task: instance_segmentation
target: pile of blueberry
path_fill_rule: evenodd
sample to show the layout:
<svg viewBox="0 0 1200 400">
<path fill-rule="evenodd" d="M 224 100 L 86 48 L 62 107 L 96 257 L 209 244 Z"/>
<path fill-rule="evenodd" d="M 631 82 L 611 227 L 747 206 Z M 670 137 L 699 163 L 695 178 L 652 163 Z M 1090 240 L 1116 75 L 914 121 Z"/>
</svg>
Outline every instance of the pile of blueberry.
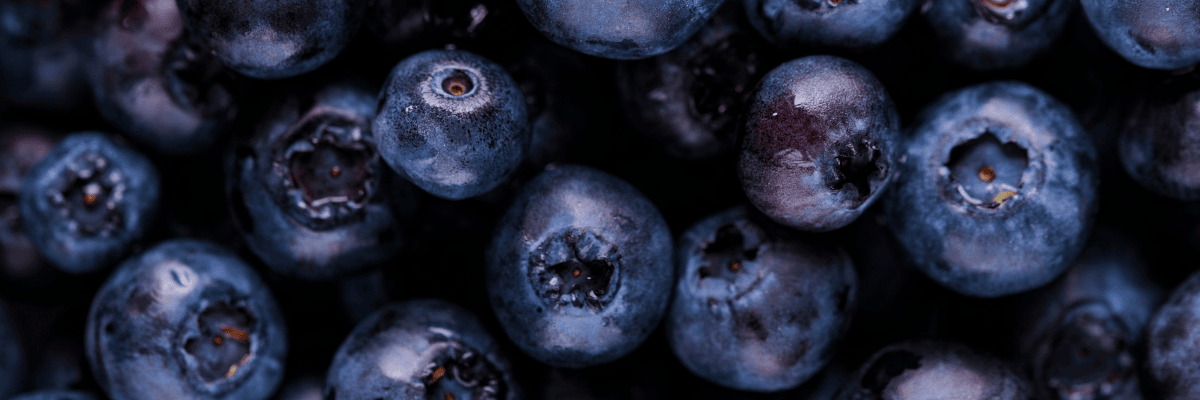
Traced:
<svg viewBox="0 0 1200 400">
<path fill-rule="evenodd" d="M 1198 400 L 1200 391 L 1200 1 L 1180 0 L 0 0 L 0 400 L 767 399 L 834 400 Z"/>
</svg>

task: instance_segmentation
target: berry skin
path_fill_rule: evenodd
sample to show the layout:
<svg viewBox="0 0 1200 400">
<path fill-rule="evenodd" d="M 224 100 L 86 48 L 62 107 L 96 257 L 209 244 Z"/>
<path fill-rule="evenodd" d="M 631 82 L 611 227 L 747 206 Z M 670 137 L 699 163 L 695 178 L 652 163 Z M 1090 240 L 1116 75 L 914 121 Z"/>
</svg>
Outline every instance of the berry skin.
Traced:
<svg viewBox="0 0 1200 400">
<path fill-rule="evenodd" d="M 21 344 L 18 339 L 16 329 L 6 310 L 4 304 L 0 302 L 0 398 L 6 398 L 15 394 L 20 388 L 22 383 L 24 358 Z"/>
<path fill-rule="evenodd" d="M 185 25 L 226 65 L 244 75 L 259 79 L 280 79 L 299 75 L 312 71 L 333 59 L 348 45 L 362 22 L 366 8 L 367 0 L 176 0 Z"/>
<path fill-rule="evenodd" d="M 1200 340 L 1200 273 L 1193 273 L 1187 280 L 1177 287 L 1164 304 L 1154 315 L 1146 328 L 1145 349 L 1145 357 L 1142 362 L 1146 380 L 1144 384 L 1157 396 L 1152 398 L 1167 400 L 1179 400 L 1200 398 L 1200 349 L 1197 345 Z"/>
<path fill-rule="evenodd" d="M 738 173 L 747 197 L 754 206 L 776 222 L 792 228 L 808 231 L 829 231 L 847 225 L 878 199 L 892 179 L 891 169 L 898 153 L 899 117 L 894 104 L 880 82 L 866 69 L 848 60 L 831 56 L 810 56 L 791 61 L 775 68 L 763 78 L 743 116 L 742 130 L 739 134 Z"/>
<path fill-rule="evenodd" d="M 770 392 L 792 388 L 808 380 L 831 360 L 835 346 L 848 327 L 855 306 L 856 286 L 855 270 L 847 254 L 839 247 L 813 236 L 803 236 L 759 216 L 748 206 L 740 206 L 704 219 L 682 235 L 676 247 L 677 280 L 672 304 L 665 321 L 665 330 L 672 350 L 690 371 L 714 383 L 739 390 Z"/>
<path fill-rule="evenodd" d="M 989 71 L 1026 66 L 1052 46 L 1061 34 L 1074 8 L 1075 0 L 955 0 L 951 1 L 927 0 L 922 8 L 923 17 L 934 30 L 938 44 L 944 55 L 956 63 L 977 71 Z"/>
<path fill-rule="evenodd" d="M 636 59 L 649 57 L 664 53 L 680 45 L 701 28 L 725 0 L 636 0 L 613 2 L 585 0 L 517 0 L 528 21 L 541 33 L 558 44 L 589 55 L 614 59 Z"/>
<path fill-rule="evenodd" d="M 665 314 L 673 280 L 671 260 L 672 244 L 668 227 L 654 205 L 628 183 L 598 170 L 566 164 L 543 172 L 523 187 L 498 225 L 487 258 L 485 276 L 492 307 L 509 338 L 528 355 L 546 364 L 561 367 L 582 367 L 607 363 L 630 353 L 646 339 Z"/>
<path fill-rule="evenodd" d="M 447 301 L 434 299 L 422 299 L 391 305 L 374 313 L 358 324 L 338 349 L 328 373 L 325 388 L 325 399 L 352 400 L 393 399 L 410 400 L 480 399 L 513 400 L 521 398 L 520 388 L 516 385 L 509 362 L 500 352 L 498 344 L 471 313 Z"/>
<path fill-rule="evenodd" d="M 1098 229 L 1076 263 L 1056 281 L 1025 296 L 1026 305 L 1018 337 L 1021 357 L 1042 399 L 1140 399 L 1140 387 L 1134 347 L 1139 343 L 1144 328 L 1164 297 L 1164 293 L 1147 275 L 1147 265 L 1141 258 L 1130 239 L 1113 230 Z"/>
<path fill-rule="evenodd" d="M 69 135 L 29 172 L 19 197 L 21 217 L 29 239 L 45 258 L 64 272 L 75 274 L 92 273 L 105 268 L 118 261 L 144 233 L 158 210 L 160 182 L 156 169 L 146 157 L 98 132 L 84 132 Z"/>
<path fill-rule="evenodd" d="M 273 270 L 289 276 L 310 279 L 328 279 L 355 272 L 379 263 L 396 253 L 407 237 L 401 223 L 409 218 L 416 201 L 416 192 L 407 184 L 391 176 L 378 155 L 370 126 L 374 108 L 374 89 L 354 83 L 338 82 L 282 95 L 256 126 L 254 134 L 235 150 L 229 167 L 228 200 L 239 227 L 251 250 Z"/>
<path fill-rule="evenodd" d="M 379 96 L 377 113 L 372 126 L 382 158 L 400 175 L 427 192 L 443 199 L 459 200 L 483 194 L 507 180 L 520 164 L 531 142 L 524 96 L 513 80 L 501 66 L 474 53 L 452 50 L 430 50 L 410 56 L 395 66 Z"/>
<path fill-rule="evenodd" d="M 995 82 L 976 85 L 947 94 L 920 112 L 907 139 L 907 150 L 896 165 L 899 177 L 885 204 L 891 230 L 919 269 L 939 284 L 970 297 L 996 297 L 1024 291 L 1046 284 L 1072 264 L 1083 247 L 1097 208 L 1098 165 L 1096 152 L 1090 139 L 1067 107 L 1040 90 L 1019 82 Z"/>
<path fill-rule="evenodd" d="M 1080 0 L 1083 12 L 1098 37 L 1111 49 L 1129 62 L 1144 68 L 1168 70 L 1184 69 L 1200 62 L 1200 4 L 1192 0 Z"/>
<path fill-rule="evenodd" d="M 87 358 L 98 382 L 113 400 L 194 399 L 261 400 L 271 396 L 282 379 L 284 358 L 287 351 L 287 334 L 282 315 L 272 296 L 258 276 L 232 252 L 212 243 L 185 239 L 167 241 L 125 261 L 99 290 L 92 304 L 87 320 L 85 341 Z"/>
<path fill-rule="evenodd" d="M 902 400 L 952 399 L 959 400 L 1026 400 L 1034 398 L 1030 383 L 1010 366 L 996 358 L 980 354 L 962 344 L 936 341 L 911 341 L 886 346 L 875 353 L 850 379 L 837 398 L 839 400 L 870 400 L 877 399 Z"/>
<path fill-rule="evenodd" d="M 95 101 L 102 115 L 133 139 L 146 144 L 158 153 L 173 156 L 190 155 L 214 148 L 237 113 L 242 83 L 191 34 L 183 29 L 179 11 L 174 0 L 113 0 L 105 7 L 92 45 L 96 56 L 88 75 Z"/>
<path fill-rule="evenodd" d="M 780 47 L 792 50 L 813 49 L 841 49 L 860 51 L 880 45 L 894 35 L 905 23 L 918 4 L 916 0 L 744 0 L 743 5 L 751 23 L 764 38 Z"/>
<path fill-rule="evenodd" d="M 1135 102 L 1118 139 L 1120 160 L 1126 172 L 1145 188 L 1157 194 L 1185 201 L 1200 200 L 1200 72 L 1187 75 L 1167 78 L 1149 87 Z"/>
<path fill-rule="evenodd" d="M 618 63 L 617 78 L 625 113 L 634 125 L 673 157 L 697 160 L 724 157 L 732 153 L 736 136 L 738 118 L 753 94 L 753 87 L 773 64 L 768 46 L 742 22 L 744 18 L 736 4 L 727 4 L 695 35 L 681 46 L 667 53 L 646 59 Z"/>
</svg>

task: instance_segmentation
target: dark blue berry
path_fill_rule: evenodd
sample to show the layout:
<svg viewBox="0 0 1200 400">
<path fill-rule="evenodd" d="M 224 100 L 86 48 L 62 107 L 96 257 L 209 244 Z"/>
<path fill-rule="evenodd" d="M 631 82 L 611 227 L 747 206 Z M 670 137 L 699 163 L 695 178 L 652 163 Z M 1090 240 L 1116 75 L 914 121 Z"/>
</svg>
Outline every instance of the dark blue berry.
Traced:
<svg viewBox="0 0 1200 400">
<path fill-rule="evenodd" d="M 1023 362 L 1042 398 L 1053 399 L 1141 399 L 1135 348 L 1148 321 L 1164 297 L 1163 290 L 1149 279 L 1146 262 L 1141 258 L 1130 239 L 1113 230 L 1099 228 L 1075 264 L 1055 282 L 1025 296 L 1026 305 L 1018 330 L 1018 342 Z"/>
<path fill-rule="evenodd" d="M 157 152 L 172 155 L 194 154 L 214 147 L 236 114 L 241 90 L 240 82 L 197 39 L 183 28 L 175 0 L 114 0 L 109 2 L 102 15 L 94 42 L 95 60 L 88 73 L 97 106 L 105 118 L 136 140 L 148 145 Z"/>
<path fill-rule="evenodd" d="M 855 271 L 849 257 L 839 246 L 817 237 L 799 234 L 758 215 L 748 206 L 741 206 L 704 219 L 681 236 L 676 248 L 677 276 L 673 301 L 665 321 L 665 332 L 672 349 L 689 371 L 720 385 L 741 390 L 771 392 L 796 387 L 820 371 L 833 357 L 833 350 L 848 327 L 855 307 L 856 285 Z"/>
<path fill-rule="evenodd" d="M 636 0 L 613 2 L 585 0 L 518 0 L 518 4 L 529 21 L 541 33 L 556 43 L 580 52 L 595 56 L 616 59 L 635 59 L 648 57 L 664 53 L 680 45 L 701 28 L 725 0 Z"/>
<path fill-rule="evenodd" d="M 877 46 L 892 37 L 905 23 L 918 4 L 916 0 L 744 0 L 743 5 L 751 23 L 763 37 L 780 47 L 794 50 L 805 49 L 843 49 L 859 51 Z"/>
<path fill-rule="evenodd" d="M 783 225 L 806 231 L 827 231 L 842 227 L 850 223 L 875 201 L 892 180 L 892 170 L 898 150 L 899 118 L 896 108 L 883 86 L 868 70 L 848 60 L 831 56 L 811 56 L 788 62 L 772 70 L 760 82 L 744 114 L 739 141 L 738 174 L 749 201 L 767 216 Z"/>
<path fill-rule="evenodd" d="M 1030 383 L 1005 362 L 990 356 L 979 353 L 962 344 L 937 341 L 910 341 L 887 346 L 877 351 L 850 379 L 837 398 L 839 400 L 858 400 L 877 399 L 900 400 L 951 399 L 960 400 L 1026 400 L 1034 398 Z"/>
<path fill-rule="evenodd" d="M 567 165 L 545 171 L 522 188 L 511 207 L 500 221 L 488 254 L 485 275 L 493 308 L 510 339 L 533 358 L 552 366 L 581 367 L 610 362 L 630 353 L 648 337 L 666 311 L 673 278 L 670 231 L 656 208 L 631 185 L 611 175 L 586 167 Z"/>
<path fill-rule="evenodd" d="M 504 65 L 524 95 L 530 130 L 530 145 L 523 163 L 539 172 L 546 164 L 568 162 L 577 150 L 572 146 L 584 132 L 598 126 L 597 115 L 592 109 L 591 96 L 600 91 L 599 76 L 585 56 L 543 40 L 531 40 L 516 47 Z"/>
<path fill-rule="evenodd" d="M 985 71 L 1026 66 L 1037 57 L 1049 50 L 1061 34 L 1074 7 L 1075 0 L 955 0 L 951 1 L 927 1 L 921 14 L 932 27 L 942 53 L 956 63 L 975 70 Z"/>
<path fill-rule="evenodd" d="M 1187 68 L 1200 62 L 1200 4 L 1192 0 L 1080 0 L 1081 6 L 1094 31 L 1107 46 L 1133 64 L 1146 68 L 1170 70 Z"/>
<path fill-rule="evenodd" d="M 0 291 L 9 296 L 30 294 L 34 296 L 58 289 L 63 285 L 62 274 L 42 257 L 27 235 L 20 216 L 18 197 L 28 172 L 52 150 L 62 138 L 61 134 L 44 128 L 26 125 L 0 126 Z"/>
<path fill-rule="evenodd" d="M 617 78 L 625 112 L 633 124 L 654 141 L 671 156 L 688 159 L 709 159 L 732 154 L 739 116 L 750 100 L 754 86 L 767 71 L 772 55 L 765 43 L 745 25 L 737 4 L 726 4 L 707 25 L 683 45 L 667 53 L 646 59 L 618 63 Z"/>
<path fill-rule="evenodd" d="M 275 300 L 253 270 L 230 251 L 213 243 L 182 239 L 164 242 L 124 262 L 101 288 L 92 302 L 85 334 L 86 354 L 98 382 L 113 400 L 216 399 L 262 400 L 272 395 L 282 379 L 284 358 L 287 352 L 287 330 Z"/>
<path fill-rule="evenodd" d="M 511 37 L 510 32 L 514 27 L 513 22 L 525 22 L 514 2 L 507 0 L 375 0 L 368 2 L 368 9 L 364 24 L 378 40 L 384 49 L 400 54 L 410 54 L 416 51 L 440 47 L 448 43 L 464 45 L 473 44 L 472 48 L 482 49 L 491 44 L 502 44 Z"/>
<path fill-rule="evenodd" d="M 146 157 L 98 132 L 84 132 L 69 135 L 29 172 L 19 198 L 22 223 L 30 240 L 45 258 L 65 272 L 76 274 L 95 272 L 117 262 L 144 233 L 158 210 L 160 182 L 157 171 Z"/>
<path fill-rule="evenodd" d="M 283 94 L 256 125 L 254 134 L 235 150 L 227 180 L 229 200 L 236 221 L 251 250 L 271 268 L 286 275 L 310 279 L 327 279 L 354 272 L 378 263 L 395 254 L 407 237 L 402 224 L 411 217 L 416 191 L 392 176 L 380 159 L 370 125 L 375 105 L 374 90 L 364 85 L 342 82 Z"/>
<path fill-rule="evenodd" d="M 97 3 L 89 0 L 53 0 L 49 1 L 0 1 L 0 37 L 0 79 L 0 101 L 37 111 L 49 111 L 55 113 L 79 112 L 90 94 L 85 73 L 85 68 L 92 54 L 89 40 L 90 26 Z"/>
<path fill-rule="evenodd" d="M 977 85 L 949 93 L 925 108 L 916 120 L 897 168 L 899 177 L 886 203 L 890 227 L 917 267 L 940 284 L 962 294 L 978 297 L 995 297 L 1024 291 L 1046 284 L 1072 264 L 1083 247 L 1097 208 L 1098 164 L 1091 140 L 1067 107 L 1040 90 L 1019 82 L 997 82 Z"/>
<path fill-rule="evenodd" d="M 1156 398 L 1166 400 L 1180 400 L 1200 398 L 1200 325 L 1200 273 L 1194 273 L 1174 290 L 1163 306 L 1154 314 L 1146 328 L 1144 341 L 1145 354 L 1142 366 L 1146 380 L 1143 384 L 1149 387 L 1151 393 L 1157 394 Z"/>
<path fill-rule="evenodd" d="M 452 50 L 429 50 L 409 57 L 395 66 L 379 96 L 377 113 L 372 126 L 376 136 L 380 153 L 393 170 L 427 192 L 442 198 L 456 200 L 477 196 L 490 190 L 507 180 L 520 164 L 529 146 L 530 138 L 524 95 L 506 71 L 494 62 L 469 52 Z"/>
<path fill-rule="evenodd" d="M 1121 131 L 1118 141 L 1118 152 L 1125 171 L 1144 187 L 1157 194 L 1187 201 L 1200 200 L 1200 72 L 1187 75 L 1163 79 L 1144 89 L 1129 111 L 1129 116 Z"/>
<path fill-rule="evenodd" d="M 498 344 L 470 312 L 444 300 L 428 299 L 410 301 L 389 306 L 376 312 L 358 324 L 338 349 L 328 373 L 325 388 L 325 398 L 343 400 L 398 399 L 424 400 L 479 399 L 514 400 L 522 397 L 516 384 L 510 364 L 500 352 Z"/>
<path fill-rule="evenodd" d="M 361 24 L 366 8 L 367 0 L 176 0 L 185 25 L 226 65 L 241 74 L 260 79 L 279 79 L 307 73 L 330 61 L 348 45 Z"/>
</svg>

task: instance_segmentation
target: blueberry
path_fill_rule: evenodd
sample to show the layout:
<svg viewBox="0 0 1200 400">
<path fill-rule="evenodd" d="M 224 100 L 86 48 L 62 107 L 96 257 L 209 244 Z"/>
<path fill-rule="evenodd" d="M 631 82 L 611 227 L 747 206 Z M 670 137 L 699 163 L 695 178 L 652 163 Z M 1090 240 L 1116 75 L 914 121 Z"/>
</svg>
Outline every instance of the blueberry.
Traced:
<svg viewBox="0 0 1200 400">
<path fill-rule="evenodd" d="M 19 196 L 21 219 L 29 239 L 45 258 L 65 272 L 76 274 L 95 272 L 117 262 L 144 233 L 157 212 L 160 186 L 158 172 L 146 157 L 98 132 L 83 132 L 69 135 L 29 172 Z"/>
<path fill-rule="evenodd" d="M 85 392 L 66 390 L 43 390 L 24 394 L 8 399 L 11 400 L 96 400 L 97 398 Z"/>
<path fill-rule="evenodd" d="M 357 31 L 364 17 L 367 0 L 176 0 L 185 25 L 226 65 L 239 73 L 258 79 L 279 79 L 307 73 L 330 61 L 346 47 Z"/>
<path fill-rule="evenodd" d="M 922 15 L 935 32 L 937 44 L 944 55 L 956 63 L 977 71 L 986 71 L 1026 66 L 1038 56 L 1045 53 L 1057 40 L 1063 30 L 1076 2 L 1072 0 L 965 0 L 943 1 L 927 0 L 922 7 Z"/>
<path fill-rule="evenodd" d="M 1067 399 L 1140 399 L 1140 388 L 1134 348 L 1140 341 L 1142 331 L 1163 298 L 1163 292 L 1147 275 L 1147 265 L 1128 238 L 1114 230 L 1097 229 L 1078 261 L 1058 280 L 1026 296 L 1026 305 L 1018 340 L 1024 362 L 1042 398 Z"/>
<path fill-rule="evenodd" d="M 528 21 L 541 33 L 558 44 L 589 55 L 615 59 L 633 59 L 644 58 L 664 53 L 678 46 L 699 30 L 725 0 L 637 0 L 614 2 L 583 0 L 517 0 Z"/>
<path fill-rule="evenodd" d="M 920 270 L 942 285 L 966 296 L 996 297 L 1028 290 L 1046 284 L 1070 265 L 1082 249 L 1097 206 L 1098 164 L 1091 140 L 1067 107 L 1040 90 L 1019 82 L 995 82 L 973 86 L 949 93 L 924 109 L 916 119 L 897 167 L 899 178 L 885 203 L 892 231 Z"/>
<path fill-rule="evenodd" d="M 61 139 L 61 135 L 54 131 L 39 127 L 26 125 L 0 126 L 0 288 L 0 292 L 10 295 L 19 292 L 37 292 L 52 291 L 62 282 L 56 269 L 50 266 L 38 252 L 26 234 L 20 216 L 18 197 L 27 173 L 52 150 Z"/>
<path fill-rule="evenodd" d="M 214 147 L 238 110 L 237 100 L 240 96 L 240 82 L 192 35 L 183 29 L 180 15 L 174 0 L 113 0 L 107 4 L 94 40 L 95 64 L 89 70 L 89 77 L 96 103 L 105 118 L 135 139 L 150 146 L 157 152 L 170 155 L 194 154 Z"/>
<path fill-rule="evenodd" d="M 166 241 L 122 263 L 97 293 L 87 318 L 85 341 L 87 357 L 98 382 L 113 400 L 138 399 L 266 399 L 274 392 L 282 379 L 284 358 L 287 351 L 287 334 L 282 315 L 270 293 L 252 269 L 229 250 L 209 242 L 181 239 Z"/>
<path fill-rule="evenodd" d="M 977 352 L 962 344 L 937 341 L 910 341 L 887 346 L 879 350 L 855 373 L 839 395 L 838 400 L 856 400 L 877 399 L 900 400 L 950 399 L 961 400 L 1025 400 L 1034 398 L 1030 383 L 1010 366 L 998 359 Z"/>
<path fill-rule="evenodd" d="M 0 302 L 0 398 L 7 398 L 15 393 L 20 389 L 24 373 L 23 368 L 24 361 L 22 347 L 18 339 L 16 329 L 5 308 L 4 304 Z"/>
<path fill-rule="evenodd" d="M 1143 368 L 1147 379 L 1145 383 L 1159 399 L 1168 400 L 1194 399 L 1200 397 L 1200 347 L 1196 344 L 1200 342 L 1200 273 L 1194 273 L 1171 293 L 1165 304 L 1154 314 L 1146 328 L 1145 353 Z"/>
<path fill-rule="evenodd" d="M 376 0 L 368 2 L 368 9 L 364 24 L 378 40 L 384 49 L 403 54 L 410 54 L 416 51 L 438 47 L 447 43 L 496 43 L 507 39 L 512 22 L 521 17 L 513 2 L 506 0 Z"/>
<path fill-rule="evenodd" d="M 374 90 L 368 86 L 349 82 L 338 82 L 282 94 L 254 128 L 254 133 L 234 150 L 227 181 L 229 203 L 239 227 L 251 250 L 271 268 L 285 275 L 310 279 L 328 279 L 358 271 L 382 261 L 395 254 L 406 238 L 402 223 L 409 218 L 415 201 L 415 190 L 393 178 L 380 160 L 370 126 L 374 108 Z"/>
<path fill-rule="evenodd" d="M 524 96 L 530 131 L 530 144 L 523 163 L 539 171 L 548 164 L 568 162 L 573 154 L 573 146 L 584 131 L 597 125 L 596 116 L 591 107 L 592 96 L 600 90 L 599 76 L 580 54 L 561 47 L 544 40 L 532 40 L 516 46 L 505 66 Z"/>
<path fill-rule="evenodd" d="M 848 225 L 873 203 L 892 180 L 891 168 L 896 157 L 899 126 L 898 112 L 882 84 L 866 69 L 848 60 L 831 56 L 810 56 L 788 62 L 772 70 L 759 82 L 754 95 L 744 114 L 739 139 L 738 174 L 749 201 L 770 218 L 785 226 L 808 231 L 828 231 Z"/>
<path fill-rule="evenodd" d="M 510 400 L 522 398 L 513 376 L 512 367 L 501 353 L 498 344 L 471 313 L 445 300 L 423 299 L 392 305 L 378 311 L 359 323 L 338 349 L 327 376 L 325 391 L 325 399 L 353 400 L 390 399 L 417 400 L 489 399 Z"/>
<path fill-rule="evenodd" d="M 1147 88 L 1135 102 L 1118 140 L 1120 158 L 1126 172 L 1144 187 L 1157 194 L 1183 200 L 1200 200 L 1200 72 L 1163 79 Z"/>
<path fill-rule="evenodd" d="M 91 0 L 51 0 L 47 1 L 0 1 L 0 34 L 0 73 L 0 101 L 6 102 L 34 110 L 56 113 L 79 112 L 90 94 L 86 80 L 85 67 L 91 56 L 88 44 L 91 20 L 96 8 Z"/>
<path fill-rule="evenodd" d="M 653 140 L 671 156 L 686 159 L 709 159 L 732 154 L 738 117 L 751 98 L 753 87 L 772 65 L 772 53 L 756 34 L 742 25 L 743 16 L 735 3 L 726 5 L 695 35 L 681 46 L 667 53 L 646 59 L 618 63 L 617 78 L 625 113 L 638 129 Z"/>
<path fill-rule="evenodd" d="M 523 187 L 499 223 L 488 253 L 485 275 L 493 309 L 509 337 L 528 355 L 546 364 L 562 367 L 584 367 L 613 361 L 631 352 L 647 338 L 667 310 L 673 275 L 671 260 L 672 243 L 667 225 L 655 207 L 632 186 L 616 177 L 588 167 L 564 165 L 543 172 Z"/>
<path fill-rule="evenodd" d="M 676 247 L 677 280 L 671 307 L 666 318 L 665 332 L 672 350 L 691 372 L 722 386 L 748 391 L 771 392 L 796 387 L 813 376 L 832 359 L 833 350 L 848 327 L 855 307 L 856 285 L 855 271 L 849 257 L 839 246 L 814 236 L 803 236 L 755 214 L 750 206 L 741 206 L 714 215 L 699 222 L 680 237 Z"/>
<path fill-rule="evenodd" d="M 763 37 L 780 47 L 794 50 L 807 49 L 841 49 L 860 51 L 880 45 L 894 35 L 902 27 L 918 4 L 916 0 L 743 0 L 743 5 L 751 23 Z"/>
<path fill-rule="evenodd" d="M 1190 0 L 1144 0 L 1136 1 L 1114 0 L 1080 0 L 1083 10 L 1094 31 L 1107 46 L 1133 64 L 1146 68 L 1170 70 L 1186 68 L 1200 62 L 1200 4 Z"/>
<path fill-rule="evenodd" d="M 469 52 L 452 50 L 430 50 L 410 56 L 395 66 L 379 96 L 377 112 L 372 127 L 377 137 L 380 153 L 392 169 L 424 190 L 441 198 L 456 200 L 477 196 L 494 188 L 507 179 L 521 162 L 530 143 L 530 138 L 524 96 L 506 71 L 494 62 Z"/>
</svg>

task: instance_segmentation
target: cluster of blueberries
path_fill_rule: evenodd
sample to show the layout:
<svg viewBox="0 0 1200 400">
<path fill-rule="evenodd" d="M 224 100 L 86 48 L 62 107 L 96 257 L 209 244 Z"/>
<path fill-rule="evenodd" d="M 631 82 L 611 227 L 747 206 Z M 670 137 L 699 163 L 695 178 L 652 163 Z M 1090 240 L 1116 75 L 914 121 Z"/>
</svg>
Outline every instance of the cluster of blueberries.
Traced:
<svg viewBox="0 0 1200 400">
<path fill-rule="evenodd" d="M 1182 0 L 0 0 L 0 400 L 729 399 L 880 400 L 1197 400 L 1200 392 L 1200 1 Z"/>
</svg>

